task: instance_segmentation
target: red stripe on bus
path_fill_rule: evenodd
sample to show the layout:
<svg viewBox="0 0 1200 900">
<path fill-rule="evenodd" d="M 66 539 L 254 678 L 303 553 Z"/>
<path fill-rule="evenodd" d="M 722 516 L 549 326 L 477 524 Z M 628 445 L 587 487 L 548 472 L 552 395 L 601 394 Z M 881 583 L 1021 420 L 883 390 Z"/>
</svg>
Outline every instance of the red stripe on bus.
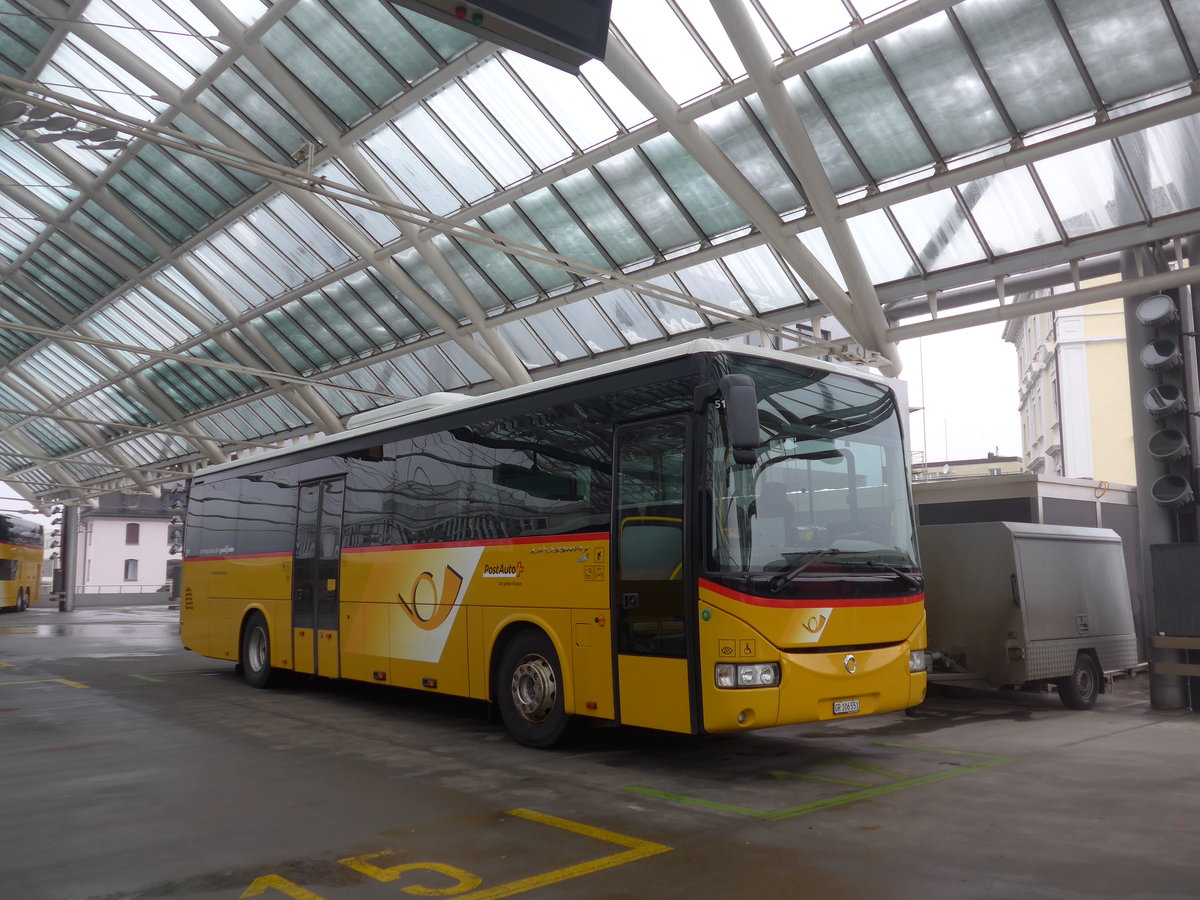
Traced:
<svg viewBox="0 0 1200 900">
<path fill-rule="evenodd" d="M 559 544 L 589 541 L 609 540 L 609 532 L 594 532 L 559 536 L 539 536 L 512 538 L 490 539 L 471 541 L 441 542 L 347 548 L 342 550 L 343 555 L 347 554 L 452 548 L 459 548 L 491 546 L 513 546 L 533 544 Z"/>
<path fill-rule="evenodd" d="M 729 599 L 749 605 L 773 608 L 796 608 L 801 609 L 819 606 L 836 608 L 897 606 L 921 603 L 924 599 L 923 593 L 904 597 L 872 598 L 773 598 L 755 596 L 721 586 L 705 579 L 700 579 L 700 587 L 718 594 Z"/>
<path fill-rule="evenodd" d="M 286 552 L 277 552 L 250 554 L 213 555 L 193 556 L 185 556 L 186 561 L 218 561 L 227 560 L 258 559 L 291 557 L 293 553 L 284 551 Z"/>
<path fill-rule="evenodd" d="M 364 553 L 472 547 L 479 546 L 510 546 L 534 544 L 558 544 L 588 541 L 609 540 L 609 532 L 595 532 L 561 536 L 542 536 L 502 539 L 490 539 L 474 541 L 442 542 L 345 548 L 341 551 L 343 555 Z M 214 561 L 248 559 L 292 557 L 292 552 L 274 552 L 271 553 L 192 556 L 185 557 L 189 561 Z"/>
</svg>

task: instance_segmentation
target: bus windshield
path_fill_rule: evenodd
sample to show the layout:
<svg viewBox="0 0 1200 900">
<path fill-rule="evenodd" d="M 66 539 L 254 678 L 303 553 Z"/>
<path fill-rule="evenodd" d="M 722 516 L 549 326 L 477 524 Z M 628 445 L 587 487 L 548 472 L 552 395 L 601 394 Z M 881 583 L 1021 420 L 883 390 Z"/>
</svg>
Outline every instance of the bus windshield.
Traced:
<svg viewBox="0 0 1200 900">
<path fill-rule="evenodd" d="M 756 461 L 748 466 L 735 463 L 720 420 L 714 423 L 709 472 L 714 507 L 709 535 L 708 567 L 715 574 L 734 577 L 754 592 L 787 596 L 827 590 L 831 581 L 869 582 L 874 593 L 911 593 L 920 588 L 907 461 L 894 394 L 885 386 L 848 375 L 735 356 L 730 371 L 751 375 L 757 389 L 760 437 Z"/>
</svg>

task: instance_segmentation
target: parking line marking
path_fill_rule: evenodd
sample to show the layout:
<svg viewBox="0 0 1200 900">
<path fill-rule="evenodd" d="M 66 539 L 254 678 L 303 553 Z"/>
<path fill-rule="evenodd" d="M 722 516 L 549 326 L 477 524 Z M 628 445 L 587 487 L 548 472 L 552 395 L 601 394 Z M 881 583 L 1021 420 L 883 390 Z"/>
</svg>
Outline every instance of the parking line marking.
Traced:
<svg viewBox="0 0 1200 900">
<path fill-rule="evenodd" d="M 38 680 L 6 681 L 0 681 L 0 686 L 24 684 L 47 683 L 56 683 L 79 689 L 88 689 L 88 685 L 65 679 L 40 679 Z"/>
<path fill-rule="evenodd" d="M 876 742 L 876 745 L 912 751 L 938 753 L 980 759 L 978 763 L 949 770 L 911 777 L 897 776 L 900 780 L 888 784 L 873 786 L 800 805 L 773 810 L 761 810 L 637 786 L 627 786 L 625 790 L 646 796 L 716 811 L 731 812 L 765 820 L 782 820 L 923 785 L 947 780 L 1013 762 L 1016 758 L 986 754 Z M 794 777 L 813 777 L 798 774 Z"/>
<path fill-rule="evenodd" d="M 671 847 L 526 809 L 507 810 L 508 814 L 627 848 L 618 853 L 511 882 L 494 887 L 459 895 L 459 900 L 495 900 L 538 888 L 558 883 L 671 851 Z"/>
<path fill-rule="evenodd" d="M 0 661 L 0 668 L 12 668 L 16 665 L 8 662 Z"/>
</svg>

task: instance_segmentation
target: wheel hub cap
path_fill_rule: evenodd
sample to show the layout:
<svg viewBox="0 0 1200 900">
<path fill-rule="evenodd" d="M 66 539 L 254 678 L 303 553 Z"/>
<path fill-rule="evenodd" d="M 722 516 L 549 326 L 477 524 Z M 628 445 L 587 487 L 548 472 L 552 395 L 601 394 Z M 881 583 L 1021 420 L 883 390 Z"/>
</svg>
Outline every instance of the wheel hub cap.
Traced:
<svg viewBox="0 0 1200 900">
<path fill-rule="evenodd" d="M 511 687 L 512 699 L 517 710 L 523 718 L 532 723 L 539 723 L 546 719 L 554 707 L 557 695 L 557 685 L 553 669 L 547 660 L 537 655 L 524 657 L 514 670 Z"/>
</svg>

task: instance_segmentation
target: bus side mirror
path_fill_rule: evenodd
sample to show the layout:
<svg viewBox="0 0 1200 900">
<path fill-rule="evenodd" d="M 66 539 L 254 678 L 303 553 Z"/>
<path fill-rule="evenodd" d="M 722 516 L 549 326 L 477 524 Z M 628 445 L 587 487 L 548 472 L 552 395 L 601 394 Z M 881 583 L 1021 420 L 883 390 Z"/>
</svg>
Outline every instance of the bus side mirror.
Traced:
<svg viewBox="0 0 1200 900">
<path fill-rule="evenodd" d="M 719 393 L 725 414 L 728 433 L 735 463 L 742 465 L 752 464 L 756 461 L 759 442 L 758 402 L 755 385 L 751 377 L 744 374 L 730 374 L 722 377 L 717 384 L 707 383 L 696 389 L 695 406 L 697 412 L 702 411 L 705 404 Z"/>
</svg>

